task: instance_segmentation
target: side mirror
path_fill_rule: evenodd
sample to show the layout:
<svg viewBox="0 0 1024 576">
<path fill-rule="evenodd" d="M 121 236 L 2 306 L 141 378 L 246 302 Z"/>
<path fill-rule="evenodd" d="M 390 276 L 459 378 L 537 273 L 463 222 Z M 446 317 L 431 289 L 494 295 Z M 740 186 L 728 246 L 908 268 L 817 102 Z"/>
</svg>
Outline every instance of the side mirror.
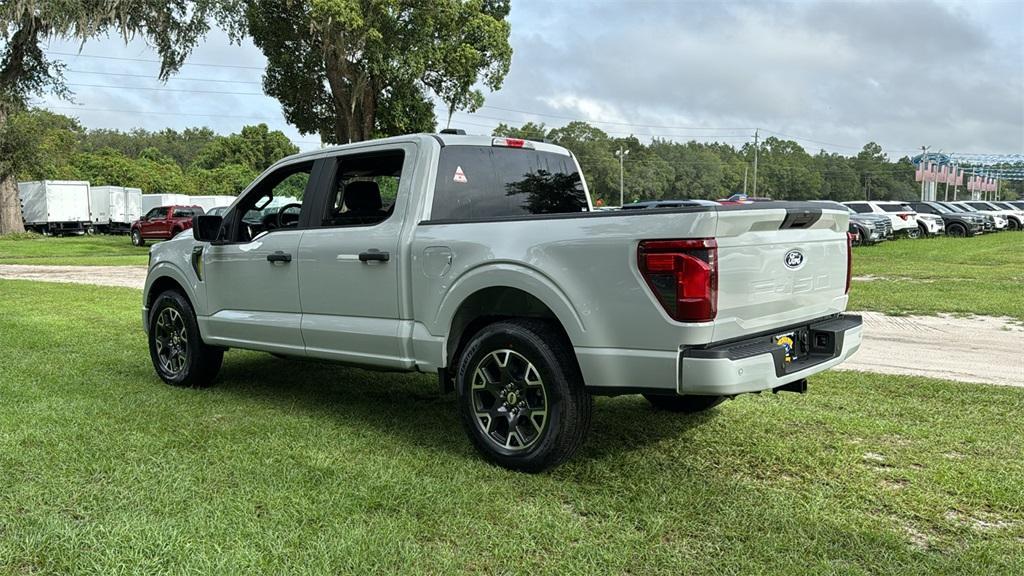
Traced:
<svg viewBox="0 0 1024 576">
<path fill-rule="evenodd" d="M 200 215 L 193 218 L 193 235 L 196 240 L 207 242 L 215 242 L 218 238 L 222 226 L 223 220 L 222 216 L 212 215 Z"/>
</svg>

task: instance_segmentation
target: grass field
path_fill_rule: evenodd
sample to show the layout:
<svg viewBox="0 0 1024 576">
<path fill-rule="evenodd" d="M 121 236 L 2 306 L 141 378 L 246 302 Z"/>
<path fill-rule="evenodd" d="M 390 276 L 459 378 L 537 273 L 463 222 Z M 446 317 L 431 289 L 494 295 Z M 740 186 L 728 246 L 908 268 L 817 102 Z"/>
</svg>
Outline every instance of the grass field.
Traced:
<svg viewBox="0 0 1024 576">
<path fill-rule="evenodd" d="M 149 246 L 141 247 L 133 246 L 128 236 L 110 236 L 106 235 L 59 237 L 49 237 L 36 234 L 26 234 L 11 236 L 0 236 L 0 264 L 53 265 L 147 265 Z"/>
<path fill-rule="evenodd" d="M 940 312 L 1013 317 L 1024 321 L 1024 233 L 1003 232 L 971 238 L 938 238 L 890 241 L 879 245 L 856 248 L 854 252 L 854 276 L 870 280 L 856 280 L 852 283 L 850 308 L 856 310 L 872 310 L 895 314 L 932 314 Z"/>
<path fill-rule="evenodd" d="M 637 396 L 598 400 L 591 438 L 576 459 L 547 475 L 527 476 L 491 467 L 476 456 L 458 425 L 452 396 L 439 397 L 432 377 L 375 373 L 248 352 L 229 352 L 219 385 L 206 391 L 168 388 L 153 375 L 138 318 L 138 291 L 0 280 L 4 301 L 18 303 L 0 310 L 0 573 L 159 573 L 644 574 L 757 573 L 1024 574 L 1024 390 L 877 375 L 832 373 L 813 379 L 809 395 L 742 396 L 705 415 L 686 417 L 653 411 Z"/>
</svg>

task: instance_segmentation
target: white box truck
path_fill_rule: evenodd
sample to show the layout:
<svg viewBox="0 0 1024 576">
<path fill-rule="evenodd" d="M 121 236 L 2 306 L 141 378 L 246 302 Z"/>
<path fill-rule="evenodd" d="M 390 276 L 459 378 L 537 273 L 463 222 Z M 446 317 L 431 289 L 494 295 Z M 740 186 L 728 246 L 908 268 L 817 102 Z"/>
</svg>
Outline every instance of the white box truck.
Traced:
<svg viewBox="0 0 1024 576">
<path fill-rule="evenodd" d="M 96 186 L 91 188 L 94 197 L 101 195 L 107 198 L 109 206 L 109 214 L 107 224 L 100 230 L 112 233 L 128 233 L 133 222 L 140 218 L 140 201 L 142 193 L 140 189 L 117 186 Z"/>
<path fill-rule="evenodd" d="M 235 196 L 220 195 L 197 195 L 189 197 L 189 203 L 203 208 L 204 212 L 208 212 L 212 209 L 217 207 L 230 206 L 235 199 Z"/>
<path fill-rule="evenodd" d="M 177 205 L 188 206 L 192 205 L 188 195 L 173 193 L 161 193 L 159 194 L 143 194 L 141 197 L 140 213 L 143 214 L 156 207 Z"/>
<path fill-rule="evenodd" d="M 27 229 L 46 234 L 83 234 L 91 224 L 90 209 L 90 184 L 85 181 L 45 181 L 22 182 L 18 184 L 24 222 Z"/>
<path fill-rule="evenodd" d="M 110 196 L 106 187 L 89 187 L 89 218 L 90 222 L 87 228 L 87 233 L 106 232 L 110 222 L 110 213 L 111 209 Z"/>
</svg>

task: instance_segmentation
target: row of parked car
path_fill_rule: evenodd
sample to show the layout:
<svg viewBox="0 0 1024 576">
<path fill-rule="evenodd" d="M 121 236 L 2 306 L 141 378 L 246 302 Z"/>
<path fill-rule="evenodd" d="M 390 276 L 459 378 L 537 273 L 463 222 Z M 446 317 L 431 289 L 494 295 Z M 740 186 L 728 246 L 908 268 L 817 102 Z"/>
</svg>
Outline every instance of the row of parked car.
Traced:
<svg viewBox="0 0 1024 576">
<path fill-rule="evenodd" d="M 856 201 L 843 203 L 850 212 L 850 231 L 854 236 L 855 244 L 873 244 L 899 236 L 913 238 L 941 235 L 965 237 L 1005 230 L 1024 231 L 1024 201 L 982 201 L 970 200 L 956 202 L 922 201 L 901 202 L 895 201 Z"/>
</svg>

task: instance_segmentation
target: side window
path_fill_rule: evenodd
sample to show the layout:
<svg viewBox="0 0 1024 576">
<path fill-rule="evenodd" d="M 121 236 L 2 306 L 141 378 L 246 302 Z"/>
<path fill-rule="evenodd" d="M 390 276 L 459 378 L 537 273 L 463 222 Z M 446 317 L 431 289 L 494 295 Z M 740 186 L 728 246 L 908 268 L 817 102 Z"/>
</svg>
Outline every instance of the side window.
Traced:
<svg viewBox="0 0 1024 576">
<path fill-rule="evenodd" d="M 149 220 L 161 218 L 165 217 L 167 212 L 167 207 L 158 207 L 150 210 L 146 215 L 144 219 Z"/>
<path fill-rule="evenodd" d="M 276 229 L 297 227 L 303 210 L 302 200 L 312 172 L 314 161 L 308 161 L 284 166 L 267 175 L 254 186 L 239 202 L 230 223 L 225 228 L 226 239 L 232 242 L 247 242 L 259 235 Z"/>
<path fill-rule="evenodd" d="M 192 209 L 176 208 L 173 213 L 173 217 L 178 218 L 186 218 L 193 217 L 195 214 Z"/>
<path fill-rule="evenodd" d="M 326 227 L 345 226 L 365 226 L 377 224 L 389 218 L 393 212 L 402 175 L 404 152 L 400 150 L 393 150 L 343 156 L 336 158 L 336 168 L 334 180 L 328 194 L 328 202 L 321 225 Z"/>
<path fill-rule="evenodd" d="M 588 210 L 582 179 L 571 157 L 565 154 L 515 148 L 476 146 L 446 146 L 441 151 L 430 219 L 437 220 L 457 219 L 472 220 L 546 214 L 577 213 Z"/>
<path fill-rule="evenodd" d="M 936 210 L 931 206 L 926 204 L 916 204 L 912 205 L 912 209 L 914 209 L 918 212 L 935 214 Z"/>
<path fill-rule="evenodd" d="M 866 204 L 862 203 L 852 203 L 847 205 L 855 211 L 859 213 L 868 213 L 872 212 L 871 207 Z"/>
</svg>

